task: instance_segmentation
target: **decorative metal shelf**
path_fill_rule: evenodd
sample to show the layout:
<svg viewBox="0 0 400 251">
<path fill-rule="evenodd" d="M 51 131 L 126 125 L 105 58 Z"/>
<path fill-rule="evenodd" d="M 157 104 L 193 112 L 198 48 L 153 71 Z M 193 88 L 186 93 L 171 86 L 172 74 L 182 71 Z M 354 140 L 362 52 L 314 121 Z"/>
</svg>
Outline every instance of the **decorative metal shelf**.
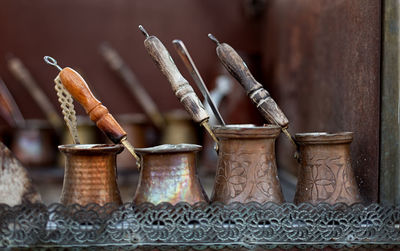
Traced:
<svg viewBox="0 0 400 251">
<path fill-rule="evenodd" d="M 60 247 L 69 247 L 88 248 L 101 246 L 108 249 L 161 248 L 167 249 L 172 247 L 182 249 L 188 248 L 199 249 L 211 248 L 216 249 L 227 248 L 270 248 L 313 247 L 322 248 L 327 246 L 336 248 L 347 247 L 391 247 L 400 246 L 400 207 L 385 206 L 374 204 L 366 206 L 359 204 L 348 206 L 341 204 L 332 205 L 322 204 L 315 206 L 308 204 L 295 205 L 289 202 L 281 205 L 269 203 L 263 205 L 256 203 L 241 204 L 237 203 L 225 205 L 219 203 L 190 205 L 183 203 L 173 206 L 166 203 L 158 205 L 144 204 L 136 206 L 130 203 L 118 206 L 110 204 L 103 206 L 92 204 L 87 206 L 54 204 L 47 206 L 40 204 L 22 205 L 11 207 L 0 204 L 0 247 L 33 247 L 37 248 Z"/>
</svg>

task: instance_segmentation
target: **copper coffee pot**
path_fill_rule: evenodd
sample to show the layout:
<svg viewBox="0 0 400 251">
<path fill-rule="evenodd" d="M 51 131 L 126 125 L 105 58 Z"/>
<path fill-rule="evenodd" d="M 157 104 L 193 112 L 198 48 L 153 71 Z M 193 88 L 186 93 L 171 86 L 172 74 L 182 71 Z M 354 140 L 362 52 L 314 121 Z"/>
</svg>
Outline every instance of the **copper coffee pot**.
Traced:
<svg viewBox="0 0 400 251">
<path fill-rule="evenodd" d="M 76 204 L 85 205 L 91 203 L 102 205 L 109 203 L 115 203 L 119 206 L 122 202 L 116 180 L 117 179 L 116 168 L 116 155 L 123 150 L 123 145 L 81 144 L 75 145 L 63 145 L 59 146 L 59 150 L 66 155 L 64 179 L 60 202 L 65 205 Z"/>
<path fill-rule="evenodd" d="M 10 135 L 10 147 L 12 151 L 21 162 L 23 165 L 30 166 L 38 166 L 42 167 L 47 166 L 51 166 L 54 162 L 56 153 L 55 148 L 57 142 L 54 139 L 56 135 L 50 124 L 46 121 L 42 120 L 25 120 L 20 111 L 19 108 L 4 82 L 0 78 L 0 115 L 7 121 L 8 125 L 12 127 L 12 131 L 6 130 L 6 133 Z"/>
<path fill-rule="evenodd" d="M 244 203 L 255 201 L 261 203 L 269 202 L 282 203 L 284 199 L 277 173 L 277 169 L 275 157 L 275 141 L 280 133 L 280 127 L 275 125 L 270 125 L 259 127 L 252 125 L 228 125 L 226 126 L 216 126 L 213 128 L 216 135 L 219 139 L 219 144 L 218 163 L 215 183 L 211 199 L 212 202 L 218 201 L 225 203 L 239 202 Z"/>
<path fill-rule="evenodd" d="M 55 132 L 48 122 L 43 120 L 25 120 L 25 124 L 23 127 L 15 128 L 13 133 L 10 147 L 12 151 L 21 162 L 24 165 L 31 167 L 49 167 L 55 164 L 56 154 L 55 148 L 57 145 L 57 136 Z"/>
<path fill-rule="evenodd" d="M 77 122 L 76 131 L 79 132 L 79 139 L 80 139 L 79 143 L 88 144 L 102 143 L 106 143 L 106 140 L 104 136 L 101 132 L 96 126 L 89 118 L 82 116 L 77 116 Z M 62 136 L 61 143 L 63 145 L 75 144 L 73 137 L 72 138 L 69 129 L 65 129 Z M 60 154 L 58 158 L 58 167 L 64 167 L 65 161 L 65 155 Z"/>
<path fill-rule="evenodd" d="M 294 201 L 295 203 L 308 202 L 314 204 L 323 202 L 331 204 L 340 203 L 353 204 L 361 201 L 357 185 L 350 162 L 350 144 L 353 138 L 353 132 L 341 132 L 339 133 L 299 133 L 295 135 L 296 142 L 298 142 L 300 151 L 300 156 L 299 161 L 300 165 L 298 177 L 298 182 Z"/>
<path fill-rule="evenodd" d="M 136 148 L 137 153 L 141 156 L 142 160 L 139 182 L 133 201 L 136 204 L 147 202 L 158 204 L 162 202 L 167 202 L 174 204 L 181 202 L 186 202 L 192 204 L 199 202 L 207 202 L 208 200 L 203 188 L 197 175 L 196 166 L 196 152 L 200 151 L 202 147 L 198 145 L 190 144 L 185 144 L 171 145 L 167 144 L 154 147 L 146 148 Z"/>
</svg>

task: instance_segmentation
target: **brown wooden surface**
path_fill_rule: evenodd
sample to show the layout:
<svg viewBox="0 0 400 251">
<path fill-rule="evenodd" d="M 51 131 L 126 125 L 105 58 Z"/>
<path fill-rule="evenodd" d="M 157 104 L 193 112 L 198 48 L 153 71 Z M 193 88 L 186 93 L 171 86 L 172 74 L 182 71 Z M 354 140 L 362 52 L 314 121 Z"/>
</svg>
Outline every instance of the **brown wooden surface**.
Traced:
<svg viewBox="0 0 400 251">
<path fill-rule="evenodd" d="M 354 131 L 354 138 L 351 148 L 352 165 L 355 171 L 356 179 L 360 187 L 361 194 L 366 201 L 378 201 L 379 153 L 379 119 L 380 65 L 380 0 L 353 0 L 349 1 L 339 0 L 330 1 L 312 0 L 304 1 L 274 0 L 269 2 L 269 7 L 264 19 L 263 36 L 263 73 L 269 81 L 267 86 L 290 121 L 289 128 L 291 132 L 302 132 L 325 131 L 333 132 L 344 131 Z M 293 151 L 288 151 L 292 145 L 282 136 L 278 150 L 280 167 L 297 167 L 292 157 Z"/>
</svg>

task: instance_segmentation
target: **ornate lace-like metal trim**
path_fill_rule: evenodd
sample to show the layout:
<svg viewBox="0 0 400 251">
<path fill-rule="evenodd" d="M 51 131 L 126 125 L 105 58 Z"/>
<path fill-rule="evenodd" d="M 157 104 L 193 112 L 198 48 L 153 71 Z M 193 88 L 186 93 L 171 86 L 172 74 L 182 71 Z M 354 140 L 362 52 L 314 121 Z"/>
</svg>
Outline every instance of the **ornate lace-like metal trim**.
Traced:
<svg viewBox="0 0 400 251">
<path fill-rule="evenodd" d="M 41 204 L 21 205 L 13 207 L 0 204 L 0 247 L 91 247 L 102 246 L 110 248 L 132 249 L 137 247 L 178 248 L 190 247 L 196 249 L 212 248 L 217 249 L 228 247 L 265 248 L 315 247 L 320 248 L 328 246 L 336 248 L 365 246 L 370 247 L 391 247 L 400 245 L 400 208 L 373 204 L 366 206 L 359 204 L 348 206 L 341 204 L 332 205 L 322 204 L 315 206 L 308 204 L 295 205 L 291 203 L 279 205 L 271 203 L 263 204 L 254 203 L 242 204 L 236 203 L 225 205 L 219 203 L 211 204 L 202 203 L 194 205 L 182 203 L 175 206 L 165 203 L 157 205 L 148 204 L 134 205 L 129 203 L 121 206 L 110 204 L 103 206 L 92 204 L 86 206 L 53 204 L 49 206 Z"/>
</svg>

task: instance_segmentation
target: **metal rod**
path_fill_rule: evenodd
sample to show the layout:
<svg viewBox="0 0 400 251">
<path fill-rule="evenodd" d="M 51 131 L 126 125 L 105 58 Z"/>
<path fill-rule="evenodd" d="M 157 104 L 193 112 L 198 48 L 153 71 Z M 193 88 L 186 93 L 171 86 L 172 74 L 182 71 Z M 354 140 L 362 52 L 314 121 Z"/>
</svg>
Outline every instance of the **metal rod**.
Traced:
<svg viewBox="0 0 400 251">
<path fill-rule="evenodd" d="M 44 56 L 44 61 L 48 64 L 54 66 L 60 71 L 62 71 L 62 68 L 58 65 L 56 60 L 53 58 L 49 56 Z"/>
<path fill-rule="evenodd" d="M 187 49 L 184 44 L 181 40 L 173 40 L 173 44 L 175 45 L 175 48 L 182 60 L 201 92 L 206 101 L 209 105 L 213 111 L 214 115 L 220 124 L 225 126 L 225 123 L 218 109 L 213 101 L 209 92 L 201 76 L 190 55 Z"/>
<path fill-rule="evenodd" d="M 142 25 L 139 25 L 138 27 L 140 31 L 144 34 L 146 38 L 150 36 L 149 35 L 148 33 Z"/>
</svg>

